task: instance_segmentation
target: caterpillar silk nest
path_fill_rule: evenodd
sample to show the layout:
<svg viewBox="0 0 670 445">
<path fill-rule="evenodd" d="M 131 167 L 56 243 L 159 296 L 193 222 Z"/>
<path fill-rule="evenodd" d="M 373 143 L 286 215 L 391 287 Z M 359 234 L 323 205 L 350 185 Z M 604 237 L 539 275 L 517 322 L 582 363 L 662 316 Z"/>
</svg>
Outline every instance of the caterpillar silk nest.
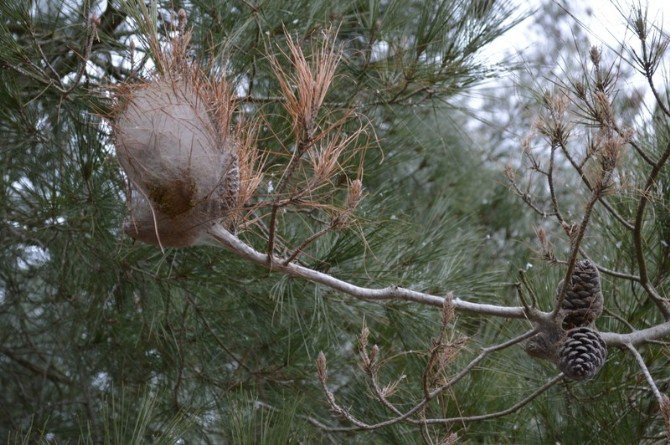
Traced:
<svg viewBox="0 0 670 445">
<path fill-rule="evenodd" d="M 124 232 L 139 241 L 163 247 L 183 247 L 197 244 L 212 224 L 226 222 L 237 203 L 240 183 L 237 151 L 234 138 L 226 136 L 227 128 L 217 128 L 203 94 L 197 84 L 180 75 L 168 75 L 129 88 L 122 97 L 122 105 L 113 122 L 117 156 L 129 180 L 129 214 L 124 223 Z"/>
</svg>

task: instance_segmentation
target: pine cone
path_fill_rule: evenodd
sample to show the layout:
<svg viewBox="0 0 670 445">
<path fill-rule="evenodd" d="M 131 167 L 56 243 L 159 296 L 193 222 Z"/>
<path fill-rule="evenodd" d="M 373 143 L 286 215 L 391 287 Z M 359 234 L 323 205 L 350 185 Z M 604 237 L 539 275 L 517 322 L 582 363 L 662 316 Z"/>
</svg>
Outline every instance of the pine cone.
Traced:
<svg viewBox="0 0 670 445">
<path fill-rule="evenodd" d="M 558 368 L 569 378 L 575 380 L 582 380 L 589 379 L 595 376 L 605 362 L 607 354 L 607 347 L 598 332 L 586 327 L 578 327 L 567 332 L 565 340 L 562 343 L 558 352 Z"/>
<path fill-rule="evenodd" d="M 561 314 L 563 318 L 563 328 L 567 330 L 576 327 L 587 326 L 600 316 L 603 310 L 603 296 L 601 290 L 600 279 L 600 275 L 594 264 L 588 260 L 580 260 L 575 265 L 571 278 L 571 287 L 567 290 L 561 305 Z M 563 289 L 564 281 L 562 280 L 559 284 L 557 289 L 556 298 L 558 299 Z"/>
</svg>

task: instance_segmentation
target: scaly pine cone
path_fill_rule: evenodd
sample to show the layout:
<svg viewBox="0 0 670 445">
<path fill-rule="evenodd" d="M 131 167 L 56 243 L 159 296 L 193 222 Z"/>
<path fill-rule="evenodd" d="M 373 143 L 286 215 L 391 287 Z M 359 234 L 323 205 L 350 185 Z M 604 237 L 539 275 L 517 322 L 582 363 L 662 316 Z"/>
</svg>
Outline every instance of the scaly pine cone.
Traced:
<svg viewBox="0 0 670 445">
<path fill-rule="evenodd" d="M 558 354 L 558 368 L 569 378 L 575 380 L 583 380 L 593 378 L 603 365 L 606 359 L 607 353 L 607 347 L 598 332 L 586 327 L 578 327 L 567 332 L 566 337 L 559 349 Z"/>
<path fill-rule="evenodd" d="M 565 330 L 577 327 L 587 326 L 600 316 L 603 310 L 603 296 L 601 290 L 600 275 L 594 264 L 588 260 L 580 260 L 575 265 L 571 278 L 572 286 L 568 289 L 562 302 L 560 311 L 563 318 L 563 326 Z M 563 279 L 559 284 L 557 289 L 556 298 L 560 295 L 564 284 Z"/>
</svg>

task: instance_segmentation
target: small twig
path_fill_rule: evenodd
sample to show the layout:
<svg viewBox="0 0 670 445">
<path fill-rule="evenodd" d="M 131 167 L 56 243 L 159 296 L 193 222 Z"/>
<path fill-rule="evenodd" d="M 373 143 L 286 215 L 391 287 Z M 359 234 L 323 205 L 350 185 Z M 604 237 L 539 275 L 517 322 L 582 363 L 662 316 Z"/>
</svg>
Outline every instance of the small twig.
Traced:
<svg viewBox="0 0 670 445">
<path fill-rule="evenodd" d="M 19 356 L 13 351 L 7 348 L 0 347 L 0 354 L 4 355 L 22 367 L 32 372 L 37 375 L 43 376 L 54 383 L 57 383 L 69 385 L 73 385 L 74 382 L 62 373 L 54 369 L 51 369 L 51 366 L 43 368 Z"/>
<path fill-rule="evenodd" d="M 663 396 L 659 390 L 645 363 L 643 358 L 637 349 L 632 344 L 628 343 L 625 345 L 635 358 L 650 387 L 654 395 L 658 401 L 661 406 L 664 404 Z"/>
<path fill-rule="evenodd" d="M 636 282 L 639 282 L 640 280 L 639 276 L 628 273 L 606 268 L 598 264 L 592 259 L 587 255 L 583 248 L 580 247 L 580 254 L 587 259 L 588 259 L 595 265 L 598 270 L 604 274 L 619 278 L 620 278 Z"/>
<path fill-rule="evenodd" d="M 643 36 L 639 36 L 641 42 L 642 50 L 642 60 L 643 64 L 644 74 L 656 101 L 658 105 L 661 110 L 666 116 L 670 117 L 670 111 L 661 97 L 658 91 L 655 87 L 653 79 L 654 69 L 654 64 L 649 58 L 649 54 L 647 46 L 646 38 Z"/>
<path fill-rule="evenodd" d="M 554 185 L 553 174 L 555 158 L 555 154 L 557 147 L 556 143 L 551 145 L 549 166 L 548 171 L 546 176 L 551 198 L 552 207 L 554 211 L 553 213 L 561 224 L 565 223 L 565 219 L 563 217 L 561 213 L 556 194 Z"/>
<path fill-rule="evenodd" d="M 645 152 L 639 144 L 632 140 L 629 140 L 628 142 L 645 162 L 651 166 L 652 166 L 656 163 L 649 154 Z M 615 131 L 620 137 L 626 136 L 626 134 L 615 124 L 617 123 L 612 123 L 612 127 Z"/>
<path fill-rule="evenodd" d="M 670 157 L 670 143 L 668 143 L 662 155 L 649 174 L 644 188 L 640 197 L 636 213 L 633 233 L 633 237 L 638 265 L 640 278 L 639 282 L 645 290 L 650 298 L 658 308 L 666 320 L 670 320 L 670 309 L 666 300 L 662 298 L 649 279 L 642 242 L 642 229 L 644 222 L 644 217 L 645 209 L 659 173 Z"/>
<path fill-rule="evenodd" d="M 556 305 L 552 313 L 552 319 L 557 317 L 568 289 L 571 285 L 571 278 L 577 259 L 581 242 L 585 234 L 592 212 L 594 206 L 599 199 L 606 183 L 611 172 L 607 172 L 596 184 L 593 190 L 591 198 L 587 204 L 582 221 L 575 236 L 570 240 L 572 245 L 570 256 L 568 260 L 564 281 L 565 284 L 562 288 L 556 300 Z"/>
<path fill-rule="evenodd" d="M 520 301 L 521 301 L 522 305 L 526 311 L 530 311 L 531 307 L 530 306 L 526 300 L 520 283 L 517 283 L 515 287 L 518 296 Z"/>
<path fill-rule="evenodd" d="M 367 424 L 357 419 L 346 410 L 336 403 L 333 393 L 330 392 L 326 384 L 325 373 L 325 358 L 321 353 L 318 361 L 319 373 L 319 377 L 332 410 L 337 414 L 343 417 L 356 426 L 350 427 L 336 427 L 330 428 L 326 431 L 338 431 L 343 432 L 361 430 L 372 430 L 381 428 L 405 421 L 415 423 L 410 418 L 421 411 L 431 400 L 458 382 L 465 376 L 470 373 L 473 368 L 487 356 L 491 353 L 501 350 L 514 345 L 524 340 L 537 333 L 537 329 L 534 329 L 500 344 L 483 348 L 479 355 L 472 360 L 468 365 L 463 368 L 452 378 L 445 384 L 428 393 L 420 402 L 403 414 L 394 418 L 374 424 Z"/>
<path fill-rule="evenodd" d="M 277 196 L 283 194 L 293 175 L 301 158 L 311 145 L 311 138 L 307 129 L 305 129 L 303 133 L 303 139 L 298 142 L 295 153 L 293 153 L 290 161 L 278 183 L 277 188 Z M 272 261 L 272 255 L 274 248 L 274 241 L 276 229 L 277 213 L 279 209 L 279 205 L 273 205 L 271 212 L 267 247 L 268 257 L 268 261 Z"/>
<path fill-rule="evenodd" d="M 555 214 L 551 212 L 548 212 L 537 207 L 537 205 L 533 203 L 532 197 L 529 193 L 521 191 L 515 181 L 509 179 L 509 182 L 512 187 L 514 192 L 524 201 L 524 203 L 536 213 L 545 218 L 549 216 L 554 216 Z"/>
<path fill-rule="evenodd" d="M 297 417 L 306 421 L 316 427 L 325 431 L 330 431 L 330 426 L 326 425 L 314 417 L 302 415 L 297 415 Z M 279 409 L 263 401 L 258 400 L 253 403 L 258 407 L 266 409 L 273 412 L 280 412 Z"/>
<path fill-rule="evenodd" d="M 86 69 L 87 64 L 90 58 L 94 40 L 98 37 L 97 32 L 97 27 L 99 23 L 99 18 L 93 16 L 88 19 L 89 22 L 90 32 L 85 46 L 81 65 L 76 73 L 71 86 L 62 93 L 66 96 L 79 86 L 79 82 Z"/>
<path fill-rule="evenodd" d="M 525 271 L 523 269 L 519 269 L 518 273 L 519 275 L 520 280 L 524 287 L 528 292 L 531 297 L 532 306 L 530 306 L 534 309 L 538 307 L 538 299 L 536 294 L 533 288 L 532 288 L 527 280 Z"/>
<path fill-rule="evenodd" d="M 328 226 L 317 232 L 313 234 L 302 242 L 301 245 L 296 248 L 293 253 L 289 255 L 283 264 L 285 266 L 292 262 L 297 256 L 301 254 L 304 249 L 310 244 L 333 229 L 336 223 L 331 222 Z"/>
<path fill-rule="evenodd" d="M 421 421 L 427 424 L 456 423 L 487 420 L 505 416 L 517 411 L 525 406 L 561 380 L 565 376 L 561 373 L 548 381 L 543 385 L 532 393 L 512 406 L 506 409 L 497 412 L 479 415 L 438 419 L 425 419 Z"/>
<path fill-rule="evenodd" d="M 196 314 L 215 341 L 222 349 L 225 352 L 241 367 L 247 371 L 248 373 L 253 374 L 253 371 L 238 357 L 230 350 L 214 331 L 209 322 L 204 315 L 199 307 L 196 303 L 191 297 L 189 293 L 185 293 L 186 298 L 194 309 Z"/>
<path fill-rule="evenodd" d="M 61 77 L 49 61 L 37 39 L 31 26 L 29 30 L 31 36 L 35 45 L 39 52 L 42 59 L 53 75 L 54 81 L 58 83 L 62 89 L 62 84 Z"/>
<path fill-rule="evenodd" d="M 563 154 L 578 174 L 589 191 L 593 192 L 594 187 L 588 179 L 584 171 L 576 162 L 569 152 L 567 147 L 562 141 L 559 145 Z M 598 199 L 608 212 L 625 227 L 630 230 L 634 230 L 634 226 L 616 211 L 609 203 L 605 197 L 601 196 Z"/>
</svg>

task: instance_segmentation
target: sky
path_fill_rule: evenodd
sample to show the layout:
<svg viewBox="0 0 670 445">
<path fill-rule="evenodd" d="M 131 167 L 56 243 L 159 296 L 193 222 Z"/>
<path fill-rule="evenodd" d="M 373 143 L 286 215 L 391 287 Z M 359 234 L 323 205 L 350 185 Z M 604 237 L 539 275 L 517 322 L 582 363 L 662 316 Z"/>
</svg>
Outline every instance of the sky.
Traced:
<svg viewBox="0 0 670 445">
<path fill-rule="evenodd" d="M 640 3 L 636 0 L 554 0 L 575 15 L 585 26 L 592 38 L 592 44 L 605 47 L 610 46 L 615 46 L 622 36 L 631 36 L 631 32 L 626 27 L 625 19 L 618 11 L 616 5 L 618 5 L 620 10 L 629 11 Z M 529 36 L 532 19 L 528 19 L 513 28 L 500 38 L 493 42 L 486 52 L 491 61 L 500 61 L 511 53 L 521 53 L 530 45 L 535 45 L 543 36 Z M 641 2 L 643 7 L 648 4 L 648 18 L 660 26 L 666 33 L 670 34 L 670 0 L 650 0 Z M 525 11 L 535 8 L 540 4 L 542 0 L 515 0 L 519 11 Z"/>
</svg>

